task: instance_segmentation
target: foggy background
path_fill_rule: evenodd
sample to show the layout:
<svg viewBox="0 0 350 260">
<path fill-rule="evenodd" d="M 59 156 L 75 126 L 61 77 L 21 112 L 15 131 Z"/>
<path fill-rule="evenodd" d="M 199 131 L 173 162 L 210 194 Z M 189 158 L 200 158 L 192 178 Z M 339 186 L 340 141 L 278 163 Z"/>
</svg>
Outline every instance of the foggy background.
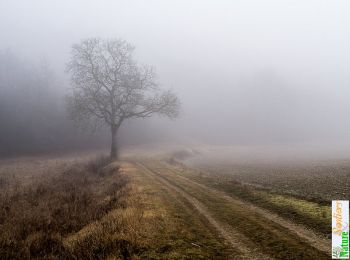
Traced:
<svg viewBox="0 0 350 260">
<path fill-rule="evenodd" d="M 135 145 L 152 142 L 252 146 L 313 147 L 307 151 L 332 153 L 350 150 L 350 75 L 349 71 L 350 53 L 350 5 L 349 1 L 187 1 L 22 1 L 0 1 L 0 149 L 2 153 L 31 152 L 51 150 L 83 148 L 90 145 L 108 144 L 109 136 L 102 131 L 91 138 L 90 134 L 79 132 L 67 118 L 64 106 L 64 97 L 69 88 L 69 76 L 64 72 L 72 44 L 89 37 L 122 38 L 136 46 L 135 57 L 140 63 L 153 65 L 156 69 L 162 86 L 172 88 L 182 101 L 182 116 L 176 121 L 155 119 L 125 123 L 120 134 L 123 144 Z"/>
</svg>

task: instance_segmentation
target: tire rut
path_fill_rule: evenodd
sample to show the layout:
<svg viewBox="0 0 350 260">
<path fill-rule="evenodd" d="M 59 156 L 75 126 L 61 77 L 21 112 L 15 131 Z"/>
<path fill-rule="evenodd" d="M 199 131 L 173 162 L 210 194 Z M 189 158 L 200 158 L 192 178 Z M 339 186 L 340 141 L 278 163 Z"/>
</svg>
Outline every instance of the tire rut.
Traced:
<svg viewBox="0 0 350 260">
<path fill-rule="evenodd" d="M 154 170 L 148 167 L 143 164 L 139 162 L 135 164 L 145 172 L 154 176 L 169 189 L 172 193 L 177 193 L 188 201 L 201 215 L 205 217 L 210 224 L 216 229 L 223 238 L 233 246 L 233 248 L 242 254 L 241 256 L 235 256 L 235 259 L 239 259 L 239 257 L 250 259 L 273 259 L 273 258 L 260 252 L 259 252 L 246 245 L 249 244 L 249 240 L 243 235 L 228 225 L 223 224 L 216 220 L 204 205 L 195 198 L 186 192 L 182 189 L 176 186 L 169 181 L 160 174 Z M 247 243 L 243 243 L 246 241 Z"/>
<path fill-rule="evenodd" d="M 164 168 L 175 173 L 177 177 L 182 179 L 188 183 L 195 185 L 200 188 L 204 189 L 230 202 L 247 207 L 251 210 L 276 223 L 286 228 L 290 231 L 296 234 L 301 238 L 308 242 L 310 246 L 328 254 L 331 247 L 331 243 L 329 239 L 324 238 L 311 230 L 303 226 L 294 223 L 276 214 L 266 210 L 251 203 L 230 196 L 224 192 L 211 188 L 207 186 L 194 181 L 181 175 L 180 176 L 181 172 L 177 172 L 176 170 L 169 168 Z"/>
</svg>

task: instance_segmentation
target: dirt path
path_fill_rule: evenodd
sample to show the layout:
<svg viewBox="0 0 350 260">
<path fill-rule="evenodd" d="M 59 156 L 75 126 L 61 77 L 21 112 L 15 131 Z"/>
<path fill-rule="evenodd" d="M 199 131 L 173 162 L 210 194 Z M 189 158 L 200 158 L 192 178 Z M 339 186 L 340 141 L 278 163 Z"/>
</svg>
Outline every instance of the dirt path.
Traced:
<svg viewBox="0 0 350 260">
<path fill-rule="evenodd" d="M 256 251 L 251 248 L 246 246 L 248 243 L 248 239 L 228 225 L 224 225 L 216 220 L 204 205 L 195 198 L 181 189 L 177 187 L 170 182 L 164 178 L 157 172 L 148 167 L 141 163 L 136 164 L 147 174 L 153 175 L 173 193 L 177 193 L 186 199 L 201 215 L 205 217 L 208 221 L 219 233 L 220 235 L 234 247 L 234 249 L 241 253 L 240 257 L 244 258 L 255 259 L 273 259 L 272 257 L 268 256 Z"/>
<path fill-rule="evenodd" d="M 149 161 L 143 161 L 135 164 L 145 173 L 154 177 L 173 193 L 184 198 L 203 216 L 207 219 L 211 226 L 215 228 L 222 237 L 227 241 L 239 252 L 243 258 L 252 259 L 270 259 L 274 258 L 281 259 L 329 259 L 329 254 L 330 244 L 329 240 L 320 237 L 312 231 L 307 229 L 277 215 L 259 207 L 228 195 L 224 192 L 211 188 L 185 177 L 183 173 L 161 162 Z M 242 222 L 248 222 L 246 226 L 242 226 Z"/>
<path fill-rule="evenodd" d="M 230 202 L 239 204 L 245 207 L 247 207 L 251 210 L 276 223 L 282 226 L 295 233 L 300 237 L 304 239 L 312 246 L 328 254 L 331 246 L 331 241 L 317 234 L 311 230 L 304 227 L 296 224 L 291 221 L 281 217 L 279 215 L 275 214 L 257 206 L 245 201 L 240 200 L 232 197 L 223 192 L 209 187 L 191 180 L 181 175 L 181 173 L 171 168 L 166 169 L 175 173 L 174 178 L 180 178 L 187 182 L 199 187 L 207 190 L 216 195 L 221 197 Z"/>
</svg>

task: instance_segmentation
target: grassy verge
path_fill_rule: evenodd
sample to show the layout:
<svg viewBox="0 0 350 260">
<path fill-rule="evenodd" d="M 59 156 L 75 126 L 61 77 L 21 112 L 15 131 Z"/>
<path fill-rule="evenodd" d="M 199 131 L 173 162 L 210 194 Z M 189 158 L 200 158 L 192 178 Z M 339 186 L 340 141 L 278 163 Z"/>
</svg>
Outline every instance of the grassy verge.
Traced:
<svg viewBox="0 0 350 260">
<path fill-rule="evenodd" d="M 108 213 L 116 209 L 125 208 L 127 204 L 125 199 L 128 193 L 128 178 L 118 172 L 117 168 L 110 165 L 106 166 L 111 162 L 104 158 L 100 158 L 85 164 L 74 164 L 67 170 L 49 178 L 42 178 L 29 186 L 11 185 L 7 183 L 7 188 L 1 190 L 0 197 L 0 259 L 25 259 L 58 258 L 74 259 L 82 255 L 89 257 L 103 257 L 112 252 L 118 252 L 121 247 L 118 243 L 110 241 L 105 251 L 94 251 L 92 244 L 82 245 L 67 243 L 66 239 L 90 224 L 100 220 Z"/>
</svg>

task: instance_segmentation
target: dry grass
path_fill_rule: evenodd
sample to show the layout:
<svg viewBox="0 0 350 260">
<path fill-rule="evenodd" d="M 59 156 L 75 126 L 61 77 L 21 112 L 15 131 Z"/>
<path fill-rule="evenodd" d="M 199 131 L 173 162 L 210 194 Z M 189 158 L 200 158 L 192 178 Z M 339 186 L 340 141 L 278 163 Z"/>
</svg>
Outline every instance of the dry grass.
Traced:
<svg viewBox="0 0 350 260">
<path fill-rule="evenodd" d="M 79 163 L 72 164 L 62 172 L 50 175 L 28 185 L 23 185 L 14 177 L 10 175 L 1 176 L 0 181 L 1 188 L 0 197 L 0 259 L 26 259 L 33 258 L 58 259 L 65 258 L 69 259 L 84 258 L 105 258 L 110 254 L 124 256 L 130 255 L 136 248 L 135 227 L 142 217 L 142 212 L 137 213 L 138 209 L 129 208 L 128 201 L 130 190 L 127 176 L 118 171 L 119 167 L 116 163 L 109 164 L 109 160 L 102 157 L 85 164 Z"/>
<path fill-rule="evenodd" d="M 100 157 L 91 160 L 80 161 L 40 160 L 27 164 L 22 161 L 0 166 L 0 259 L 165 259 L 228 259 L 233 255 L 239 255 L 238 251 L 224 243 L 218 232 L 209 223 L 188 201 L 170 188 L 164 187 L 158 178 L 140 169 L 132 163 L 111 162 L 108 158 Z M 253 214 L 249 208 L 242 209 L 240 205 L 229 202 L 223 198 L 184 181 L 175 175 L 183 175 L 191 180 L 225 192 L 230 196 L 249 201 L 327 234 L 329 215 L 326 207 L 322 204 L 316 203 L 269 188 L 246 184 L 228 172 L 209 173 L 196 169 L 190 169 L 174 160 L 171 165 L 164 163 L 155 163 L 154 168 L 185 192 L 205 205 L 214 217 L 219 221 L 235 228 L 252 242 L 252 247 L 257 245 L 257 250 L 283 259 L 312 259 L 307 257 L 314 256 L 320 259 L 325 255 L 299 240 L 294 234 L 263 217 Z"/>
</svg>

